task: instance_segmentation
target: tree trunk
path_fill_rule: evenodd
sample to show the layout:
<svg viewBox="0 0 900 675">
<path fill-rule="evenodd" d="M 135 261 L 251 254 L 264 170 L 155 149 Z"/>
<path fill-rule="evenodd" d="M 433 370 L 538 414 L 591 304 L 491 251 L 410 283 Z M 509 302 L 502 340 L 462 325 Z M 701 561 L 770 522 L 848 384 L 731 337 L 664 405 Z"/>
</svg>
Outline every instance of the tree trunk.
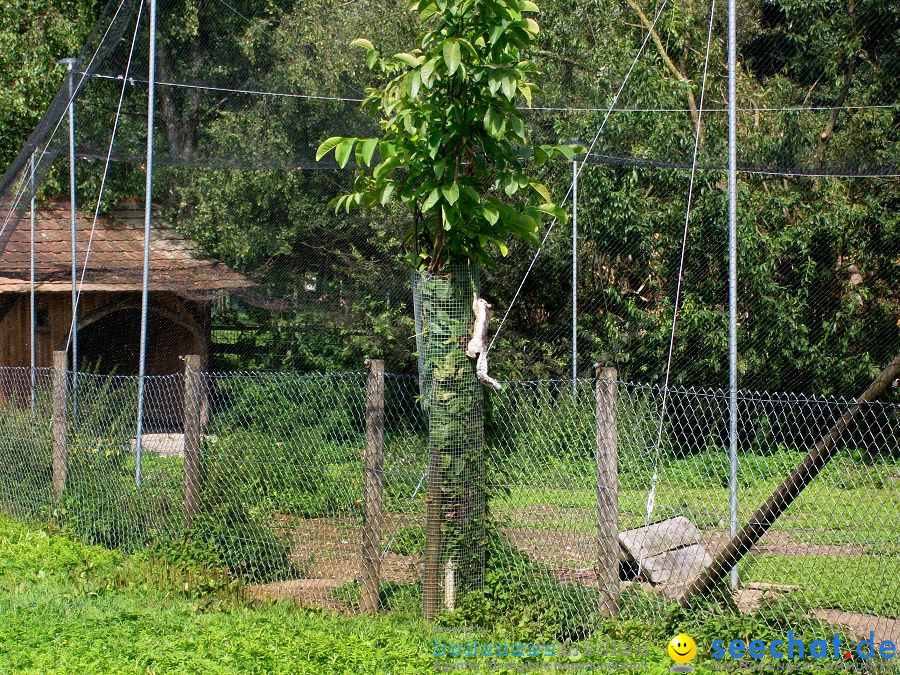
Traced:
<svg viewBox="0 0 900 675">
<path fill-rule="evenodd" d="M 484 571 L 486 500 L 485 483 L 483 394 L 475 374 L 475 362 L 466 356 L 465 351 L 474 319 L 472 311 L 473 293 L 478 293 L 478 271 L 474 266 L 454 265 L 446 275 L 421 274 L 415 287 L 422 314 L 422 340 L 424 383 L 424 396 L 428 418 L 429 462 L 429 485 L 426 535 L 425 588 L 425 615 L 430 618 L 437 612 L 440 594 L 440 580 L 447 564 L 453 568 L 455 589 L 464 592 L 481 587 Z"/>
</svg>

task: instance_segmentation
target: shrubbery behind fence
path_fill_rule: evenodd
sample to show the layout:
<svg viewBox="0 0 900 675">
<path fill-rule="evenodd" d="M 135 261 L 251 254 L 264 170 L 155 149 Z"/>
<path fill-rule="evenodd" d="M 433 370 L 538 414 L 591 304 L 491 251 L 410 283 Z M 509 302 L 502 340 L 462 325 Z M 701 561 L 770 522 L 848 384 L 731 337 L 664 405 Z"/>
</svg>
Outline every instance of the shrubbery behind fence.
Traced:
<svg viewBox="0 0 900 675">
<path fill-rule="evenodd" d="M 146 420 L 139 457 L 135 443 L 137 378 L 79 373 L 75 390 L 71 374 L 48 369 L 0 368 L 0 509 L 20 519 L 53 520 L 88 542 L 130 551 L 158 548 L 189 538 L 247 584 L 249 591 L 332 608 L 419 605 L 425 560 L 428 435 L 416 377 L 376 373 L 190 373 L 146 378 Z M 659 618 L 731 539 L 731 487 L 735 487 L 739 528 L 855 403 L 848 399 L 742 392 L 739 397 L 740 440 L 736 484 L 732 479 L 727 439 L 728 392 L 703 389 L 670 389 L 601 380 L 511 382 L 486 401 L 485 458 L 489 506 L 482 601 L 496 602 L 501 588 L 534 605 L 535 619 L 552 621 L 566 639 L 585 634 L 605 614 Z M 900 618 L 900 508 L 900 407 L 895 403 L 865 404 L 837 445 L 834 457 L 738 563 L 731 605 L 710 600 L 705 611 L 761 611 L 785 624 L 809 617 L 839 624 L 858 614 L 873 622 Z M 442 602 L 470 612 L 472 600 L 452 595 L 453 566 L 441 566 Z"/>
</svg>

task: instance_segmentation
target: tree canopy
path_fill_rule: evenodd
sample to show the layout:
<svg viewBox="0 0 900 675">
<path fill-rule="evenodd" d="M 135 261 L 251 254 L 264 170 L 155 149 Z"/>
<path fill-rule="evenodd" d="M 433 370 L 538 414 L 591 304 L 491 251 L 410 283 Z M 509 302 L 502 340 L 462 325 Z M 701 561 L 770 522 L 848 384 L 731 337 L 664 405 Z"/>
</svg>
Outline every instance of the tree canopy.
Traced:
<svg viewBox="0 0 900 675">
<path fill-rule="evenodd" d="M 394 55 L 428 31 L 401 1 L 370 0 L 347 7 L 333 0 L 259 2 L 173 0 L 161 4 L 160 79 L 210 85 L 211 89 L 160 86 L 158 190 L 161 210 L 206 252 L 258 280 L 268 306 L 240 305 L 229 320 L 257 327 L 253 358 L 235 359 L 241 365 L 316 368 L 356 367 L 363 356 L 386 354 L 391 369 L 411 369 L 407 273 L 399 262 L 412 220 L 405 209 L 332 215 L 322 207 L 337 196 L 356 193 L 350 152 L 347 170 L 314 171 L 314 149 L 329 137 L 376 138 L 380 130 L 357 109 L 367 87 L 382 87 L 393 78 L 420 72 L 433 57 L 410 53 L 413 63 L 391 61 L 394 72 L 367 69 L 365 52 L 346 47 L 352 39 L 367 35 L 380 54 Z M 900 277 L 897 178 L 827 176 L 833 174 L 897 173 L 898 6 L 885 0 L 747 1 L 739 3 L 738 145 L 741 167 L 739 203 L 740 382 L 742 387 L 853 393 L 897 351 Z M 585 369 L 598 360 L 617 362 L 624 376 L 658 383 L 671 321 L 693 129 L 699 98 L 708 3 L 690 0 L 667 6 L 593 152 L 597 163 L 584 166 L 579 184 L 579 360 Z M 537 40 L 522 47 L 538 65 L 525 81 L 541 85 L 531 108 L 516 112 L 533 131 L 527 147 L 590 141 L 653 20 L 654 6 L 644 0 L 544 0 Z M 724 384 L 727 380 L 727 276 L 724 180 L 725 124 L 724 7 L 716 12 L 698 175 L 673 373 L 678 384 Z M 62 78 L 56 58 L 69 55 L 88 29 L 98 8 L 87 1 L 66 6 L 20 2 L 0 20 L 4 82 L 0 119 L 0 152 L 9 161 Z M 571 232 L 558 225 L 547 239 L 493 352 L 495 369 L 511 376 L 557 376 L 569 370 Z M 111 177 L 111 198 L 140 190 L 144 92 L 138 84 L 129 89 L 119 163 Z M 509 253 L 484 279 L 496 307 L 507 307 L 534 255 L 533 243 L 504 241 Z M 84 92 L 84 143 L 105 151 L 119 84 Z M 533 177 L 555 195 L 565 195 L 572 176 L 569 162 L 556 160 L 537 168 Z M 436 207 L 448 198 L 424 176 L 414 192 L 420 204 L 438 189 Z M 240 93 L 253 90 L 334 97 L 328 100 Z M 27 49 L 43 25 L 58 26 L 37 49 Z M 80 167 L 85 193 L 96 179 L 96 164 Z M 451 68 L 442 55 L 434 67 Z"/>
</svg>

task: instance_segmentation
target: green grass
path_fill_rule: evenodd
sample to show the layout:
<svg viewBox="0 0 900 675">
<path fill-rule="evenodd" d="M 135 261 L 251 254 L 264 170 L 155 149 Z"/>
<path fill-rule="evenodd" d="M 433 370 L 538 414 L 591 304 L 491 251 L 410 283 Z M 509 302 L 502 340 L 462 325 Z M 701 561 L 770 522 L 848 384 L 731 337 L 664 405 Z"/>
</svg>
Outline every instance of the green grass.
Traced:
<svg viewBox="0 0 900 675">
<path fill-rule="evenodd" d="M 788 585 L 799 586 L 799 590 L 791 593 L 790 602 L 797 607 L 834 608 L 900 619 L 900 599 L 897 572 L 900 567 L 900 555 L 844 556 L 787 556 L 767 554 L 751 554 L 742 561 L 739 571 L 742 579 Z"/>
<path fill-rule="evenodd" d="M 897 528 L 890 525 L 896 522 L 895 491 L 856 488 L 840 490 L 826 484 L 810 485 L 773 526 L 773 531 L 789 532 L 800 541 L 818 544 L 853 544 L 871 546 L 888 546 L 897 551 L 892 534 Z M 509 495 L 492 501 L 493 508 L 517 526 L 587 532 L 595 531 L 596 492 L 592 487 L 570 489 L 522 486 L 511 486 Z M 728 528 L 729 494 L 726 488 L 673 485 L 662 482 L 658 486 L 653 517 L 654 521 L 681 514 L 689 518 L 700 528 Z M 647 490 L 624 489 L 619 492 L 620 527 L 626 529 L 644 525 Z M 740 512 L 744 518 L 771 495 L 777 484 L 773 482 L 743 487 L 739 490 Z M 535 507 L 541 507 L 541 518 L 534 518 Z"/>
<path fill-rule="evenodd" d="M 773 535 L 785 538 L 776 542 L 776 548 L 786 543 L 795 547 L 797 555 L 751 555 L 741 564 L 741 579 L 745 582 L 769 582 L 797 586 L 798 590 L 788 596 L 791 602 L 803 607 L 830 607 L 900 618 L 900 596 L 896 591 L 896 569 L 900 568 L 900 547 L 896 540 L 896 505 L 891 486 L 881 489 L 838 489 L 826 482 L 810 485 L 772 528 Z M 588 538 L 596 532 L 596 496 L 593 488 L 575 489 L 513 486 L 507 496 L 493 501 L 492 508 L 504 526 L 532 530 L 528 539 L 537 542 L 550 540 L 558 533 L 574 533 Z M 653 521 L 681 514 L 701 528 L 727 532 L 728 489 L 716 487 L 695 487 L 661 482 L 658 487 Z M 620 528 L 625 529 L 643 525 L 647 490 L 624 489 L 619 492 Z M 772 482 L 740 487 L 742 518 L 770 495 L 776 484 Z M 836 547 L 829 555 L 809 555 L 805 545 L 824 545 Z M 573 567 L 591 567 L 593 560 L 568 559 L 559 563 Z"/>
<path fill-rule="evenodd" d="M 372 618 L 351 618 L 305 610 L 279 603 L 256 607 L 226 597 L 219 605 L 205 602 L 207 598 L 184 592 L 181 583 L 171 583 L 171 574 L 160 574 L 158 560 L 125 556 L 0 518 L 0 672 L 171 672 L 422 673 L 430 667 L 428 627 L 413 616 L 386 615 Z"/>
<path fill-rule="evenodd" d="M 233 584 L 213 584 L 202 590 L 189 568 L 167 565 L 145 554 L 128 556 L 19 524 L 0 516 L 0 673 L 166 673 L 199 672 L 221 673 L 268 672 L 313 673 L 434 673 L 432 626 L 417 617 L 414 607 L 370 617 L 351 617 L 301 609 L 286 603 L 249 604 Z M 588 642 L 596 646 L 616 640 L 647 648 L 650 674 L 663 675 L 671 665 L 663 649 L 671 634 L 685 630 L 694 636 L 699 646 L 699 658 L 692 663 L 698 673 L 710 673 L 709 646 L 712 638 L 775 634 L 772 629 L 750 619 L 720 615 L 711 621 L 671 612 L 658 614 L 647 604 L 645 621 L 604 622 Z M 479 642 L 511 643 L 526 639 L 516 626 L 499 625 L 478 634 Z M 458 640 L 443 635 L 440 643 L 447 646 Z M 823 627 L 810 624 L 804 630 L 820 631 Z M 629 600 L 641 604 L 640 596 Z M 610 658 L 593 658 L 596 663 Z"/>
</svg>

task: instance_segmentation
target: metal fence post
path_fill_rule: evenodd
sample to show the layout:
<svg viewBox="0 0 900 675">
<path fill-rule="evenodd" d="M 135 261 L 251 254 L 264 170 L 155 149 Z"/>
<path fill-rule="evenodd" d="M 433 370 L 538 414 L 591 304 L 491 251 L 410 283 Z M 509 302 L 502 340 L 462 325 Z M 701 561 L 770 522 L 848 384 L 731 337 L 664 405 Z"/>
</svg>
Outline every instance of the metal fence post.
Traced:
<svg viewBox="0 0 900 675">
<path fill-rule="evenodd" d="M 381 561 L 380 536 L 382 513 L 382 471 L 385 421 L 384 398 L 385 379 L 384 372 L 384 361 L 376 359 L 366 361 L 368 372 L 366 384 L 366 409 L 365 413 L 366 427 L 365 444 L 363 452 L 364 481 L 361 593 L 360 610 L 365 613 L 376 613 L 379 608 L 379 590 Z"/>
<path fill-rule="evenodd" d="M 73 423 L 77 426 L 78 414 L 78 320 L 77 259 L 77 183 L 76 172 L 75 99 L 74 69 L 78 62 L 78 58 L 65 58 L 58 62 L 67 68 L 67 76 L 69 100 L 68 111 L 68 118 L 70 210 L 71 266 L 71 299 L 72 317 L 71 340 L 72 366 L 72 401 Z"/>
<path fill-rule="evenodd" d="M 200 500 L 200 448 L 201 426 L 201 396 L 203 357 L 199 355 L 185 355 L 183 424 L 184 438 L 184 520 L 186 529 L 190 529 L 193 518 L 199 510 Z"/>
<path fill-rule="evenodd" d="M 596 442 L 595 449 L 597 505 L 597 577 L 600 588 L 599 607 L 602 615 L 612 617 L 618 615 L 620 604 L 618 521 L 617 424 L 617 369 L 610 367 L 605 367 L 598 364 L 596 368 Z"/>
<path fill-rule="evenodd" d="M 53 367 L 52 429 L 53 443 L 52 468 L 52 483 L 54 495 L 57 502 L 61 497 L 65 486 L 67 475 L 67 429 L 68 383 L 68 362 L 67 351 L 53 351 Z"/>
</svg>

